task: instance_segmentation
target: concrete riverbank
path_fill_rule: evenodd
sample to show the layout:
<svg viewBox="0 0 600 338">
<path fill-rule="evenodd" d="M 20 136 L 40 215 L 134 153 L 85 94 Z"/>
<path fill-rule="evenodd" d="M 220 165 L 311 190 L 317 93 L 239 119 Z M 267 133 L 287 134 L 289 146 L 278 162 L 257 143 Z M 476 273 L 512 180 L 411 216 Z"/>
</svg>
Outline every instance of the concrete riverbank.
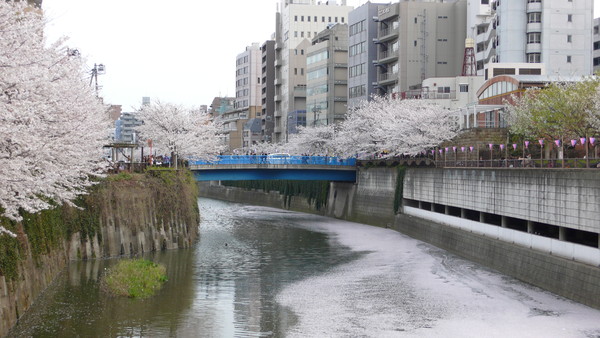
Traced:
<svg viewBox="0 0 600 338">
<path fill-rule="evenodd" d="M 600 173 L 592 170 L 462 169 L 407 169 L 401 173 L 395 168 L 359 168 L 356 183 L 331 183 L 327 206 L 319 211 L 299 196 L 287 200 L 277 193 L 226 187 L 213 182 L 200 184 L 200 196 L 313 213 L 393 229 L 557 294 L 600 309 L 600 258 L 599 241 L 600 223 L 597 216 L 600 211 Z M 403 205 L 395 205 L 399 193 Z"/>
</svg>

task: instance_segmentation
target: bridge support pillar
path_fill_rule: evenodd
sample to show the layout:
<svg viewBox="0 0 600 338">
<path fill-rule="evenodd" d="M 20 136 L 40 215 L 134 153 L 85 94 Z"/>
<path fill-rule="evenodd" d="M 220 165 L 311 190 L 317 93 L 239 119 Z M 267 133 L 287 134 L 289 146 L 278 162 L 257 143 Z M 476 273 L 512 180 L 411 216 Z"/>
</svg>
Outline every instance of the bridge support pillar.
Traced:
<svg viewBox="0 0 600 338">
<path fill-rule="evenodd" d="M 559 227 L 559 240 L 564 241 L 566 240 L 566 228 L 564 227 Z"/>
<path fill-rule="evenodd" d="M 507 217 L 505 216 L 501 216 L 501 226 L 502 228 L 506 228 L 507 226 Z"/>
<path fill-rule="evenodd" d="M 479 222 L 481 223 L 485 223 L 485 213 L 483 212 L 479 212 Z"/>
<path fill-rule="evenodd" d="M 450 207 L 447 205 L 444 206 L 444 211 L 445 215 L 449 215 L 450 213 Z"/>
<path fill-rule="evenodd" d="M 461 218 L 465 219 L 467 216 L 466 209 L 462 208 L 460 209 L 461 211 Z"/>
</svg>

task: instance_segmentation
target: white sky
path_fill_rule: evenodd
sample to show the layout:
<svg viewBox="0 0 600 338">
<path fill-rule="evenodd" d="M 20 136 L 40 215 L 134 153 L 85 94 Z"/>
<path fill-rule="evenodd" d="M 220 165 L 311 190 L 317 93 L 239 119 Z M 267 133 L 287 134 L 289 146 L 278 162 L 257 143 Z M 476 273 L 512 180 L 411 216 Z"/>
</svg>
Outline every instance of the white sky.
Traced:
<svg viewBox="0 0 600 338">
<path fill-rule="evenodd" d="M 51 42 L 62 36 L 69 36 L 68 46 L 79 50 L 86 59 L 91 70 L 95 62 L 106 66 L 106 74 L 99 77 L 99 82 L 103 87 L 101 93 L 106 103 L 123 105 L 125 112 L 139 106 L 144 95 L 154 99 L 191 106 L 210 104 L 215 96 L 235 96 L 235 57 L 253 42 L 264 43 L 275 32 L 275 16 L 277 0 L 184 0 L 175 2 L 160 0 L 44 0 L 43 7 L 49 22 L 47 29 L 47 37 Z M 366 2 L 366 0 L 348 0 L 347 4 L 355 7 Z M 600 15 L 600 0 L 594 0 L 596 18 Z"/>
<path fill-rule="evenodd" d="M 254 42 L 261 44 L 270 38 L 275 30 L 275 17 L 277 0 L 184 0 L 175 2 L 160 0 L 44 0 L 43 8 L 49 21 L 46 32 L 50 42 L 62 36 L 69 36 L 68 46 L 79 50 L 86 59 L 91 70 L 95 62 L 106 66 L 106 74 L 99 77 L 99 84 L 103 87 L 101 93 L 106 103 L 123 105 L 125 112 L 139 106 L 143 96 L 191 106 L 210 104 L 215 96 L 235 96 L 235 60 L 237 55 Z M 365 0 L 347 0 L 348 5 L 356 6 Z"/>
</svg>

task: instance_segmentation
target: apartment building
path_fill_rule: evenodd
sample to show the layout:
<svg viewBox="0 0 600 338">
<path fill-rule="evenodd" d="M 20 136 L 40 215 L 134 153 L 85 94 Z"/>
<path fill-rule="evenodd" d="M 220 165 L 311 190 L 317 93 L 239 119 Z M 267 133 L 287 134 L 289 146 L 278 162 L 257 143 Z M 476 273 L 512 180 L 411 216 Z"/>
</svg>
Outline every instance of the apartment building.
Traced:
<svg viewBox="0 0 600 338">
<path fill-rule="evenodd" d="M 243 134 L 244 127 L 249 120 L 260 117 L 262 110 L 262 51 L 258 43 L 254 43 L 244 49 L 246 50 L 236 56 L 236 93 L 233 110 L 223 113 L 220 120 L 223 124 L 223 132 L 228 135 L 227 139 L 230 151 L 244 147 Z"/>
<path fill-rule="evenodd" d="M 261 141 L 266 142 L 271 142 L 273 139 L 275 115 L 275 103 L 274 99 L 275 93 L 275 40 L 267 40 L 261 47 L 262 61 L 261 101 L 262 111 L 260 116 L 261 120 Z"/>
<path fill-rule="evenodd" d="M 276 53 L 275 92 L 275 118 L 273 138 L 274 142 L 286 141 L 288 133 L 296 130 L 292 123 L 301 123 L 303 114 L 306 114 L 306 53 L 312 39 L 320 32 L 326 29 L 328 25 L 338 23 L 343 24 L 348 22 L 348 13 L 352 10 L 352 6 L 346 6 L 346 1 L 342 0 L 340 5 L 334 0 L 327 1 L 305 0 L 281 0 L 276 17 L 276 40 L 275 49 Z"/>
<path fill-rule="evenodd" d="M 354 107 L 362 101 L 368 100 L 375 92 L 374 85 L 377 79 L 377 69 L 373 62 L 377 57 L 377 46 L 375 41 L 378 35 L 378 24 L 373 18 L 378 16 L 378 10 L 389 5 L 368 2 L 349 12 L 348 23 L 349 27 L 348 48 L 348 69 L 352 70 L 352 73 L 348 75 L 348 109 Z"/>
<path fill-rule="evenodd" d="M 394 3 L 379 9 L 377 17 L 378 25 L 378 35 L 375 41 L 377 45 L 377 57 L 375 63 L 377 67 L 377 76 L 375 93 L 381 95 L 391 95 L 403 97 L 412 91 L 420 91 L 424 79 L 432 77 L 452 77 L 461 75 L 466 33 L 467 0 L 462 0 L 444 2 L 426 1 L 405 1 Z"/>
<path fill-rule="evenodd" d="M 489 1 L 489 14 L 486 18 L 481 17 L 480 22 L 475 25 L 476 55 L 478 74 L 482 74 L 488 78 L 492 74 L 485 74 L 485 67 L 492 63 L 544 63 L 548 76 L 583 76 L 592 74 L 592 56 L 590 52 L 592 48 L 593 0 L 561 0 L 557 1 L 543 0 L 528 0 L 524 1 Z M 482 3 L 488 1 L 478 0 Z"/>
<path fill-rule="evenodd" d="M 306 126 L 327 125 L 342 121 L 345 116 L 347 109 L 348 45 L 348 25 L 337 23 L 318 33 L 312 40 L 312 44 L 307 51 L 307 59 L 306 120 Z"/>
</svg>

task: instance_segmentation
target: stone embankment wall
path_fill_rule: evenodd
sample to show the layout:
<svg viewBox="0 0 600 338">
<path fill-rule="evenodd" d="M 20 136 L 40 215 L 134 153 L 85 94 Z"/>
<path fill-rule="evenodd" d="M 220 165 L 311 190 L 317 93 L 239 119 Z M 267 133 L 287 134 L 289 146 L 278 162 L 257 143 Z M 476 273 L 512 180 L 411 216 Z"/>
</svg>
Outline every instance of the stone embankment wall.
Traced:
<svg viewBox="0 0 600 338">
<path fill-rule="evenodd" d="M 58 211 L 49 211 L 58 215 L 53 222 L 72 220 L 62 216 L 67 214 L 80 213 L 74 219 L 80 222 L 93 217 L 90 227 L 79 227 L 83 230 L 75 232 L 63 224 L 41 224 L 43 231 L 51 231 L 52 227 L 63 229 L 59 235 L 51 239 L 47 232 L 33 233 L 32 227 L 26 222 L 12 225 L 18 236 L 16 246 L 18 250 L 10 255 L 16 261 L 13 275 L 0 273 L 0 337 L 6 336 L 8 331 L 33 303 L 38 295 L 45 289 L 64 268 L 70 260 L 132 255 L 157 250 L 184 248 L 192 245 L 198 236 L 199 215 L 197 201 L 197 188 L 191 175 L 170 171 L 151 174 L 133 176 L 104 182 L 89 196 L 86 210 L 76 211 L 66 207 Z M 0 266 L 0 272 L 8 271 L 8 266 Z M 0 254 L 8 255 L 8 251 L 3 250 Z"/>
<path fill-rule="evenodd" d="M 396 184 L 399 176 L 396 168 L 360 168 L 356 183 L 331 183 L 326 211 L 317 211 L 300 198 L 295 198 L 292 207 L 287 207 L 280 194 L 221 187 L 207 184 L 201 185 L 200 192 L 202 196 L 244 203 L 309 212 L 377 226 L 388 227 L 519 279 L 595 308 L 600 308 L 600 269 L 595 262 L 600 258 L 600 251 L 597 246 L 600 223 L 593 215 L 598 215 L 600 200 L 600 172 L 591 170 L 463 169 L 407 169 L 402 184 Z M 396 213 L 394 203 L 401 188 L 404 204 Z"/>
</svg>

